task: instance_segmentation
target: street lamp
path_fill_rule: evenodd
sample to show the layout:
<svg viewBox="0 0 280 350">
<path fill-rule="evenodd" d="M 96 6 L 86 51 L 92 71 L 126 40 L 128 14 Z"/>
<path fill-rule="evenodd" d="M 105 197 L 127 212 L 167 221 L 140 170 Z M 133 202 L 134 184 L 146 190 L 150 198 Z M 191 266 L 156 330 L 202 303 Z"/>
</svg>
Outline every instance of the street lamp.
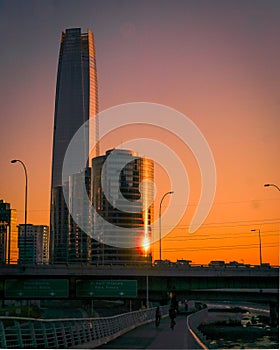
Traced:
<svg viewBox="0 0 280 350">
<path fill-rule="evenodd" d="M 170 195 L 174 193 L 173 191 L 168 191 L 170 192 L 165 193 L 161 199 L 160 203 L 159 212 L 159 246 L 160 260 L 161 262 L 161 211 L 162 203 L 165 197 L 170 194 Z"/>
<path fill-rule="evenodd" d="M 272 186 L 276 188 L 276 190 L 277 188 L 279 192 L 280 190 L 280 189 L 277 185 L 273 184 L 272 184 L 266 183 L 268 184 L 264 184 L 264 187 L 268 187 Z"/>
<path fill-rule="evenodd" d="M 14 163 L 19 162 L 23 167 L 25 175 L 25 201 L 24 218 L 24 251 L 23 260 L 25 259 L 26 249 L 27 230 L 27 201 L 28 183 L 28 179 L 27 170 L 25 165 L 23 161 L 16 159 L 12 160 L 11 159 L 11 163 Z"/>
<path fill-rule="evenodd" d="M 259 237 L 259 241 L 260 257 L 260 266 L 262 266 L 262 253 L 261 238 L 261 234 L 260 229 L 253 229 L 250 231 L 255 232 L 257 232 L 258 230 Z"/>
</svg>

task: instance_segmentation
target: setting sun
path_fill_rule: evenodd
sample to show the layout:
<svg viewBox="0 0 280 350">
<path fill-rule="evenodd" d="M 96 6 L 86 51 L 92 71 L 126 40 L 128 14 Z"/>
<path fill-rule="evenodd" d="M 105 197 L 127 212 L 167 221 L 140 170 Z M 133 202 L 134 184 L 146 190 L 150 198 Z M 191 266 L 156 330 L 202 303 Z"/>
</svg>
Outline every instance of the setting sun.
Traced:
<svg viewBox="0 0 280 350">
<path fill-rule="evenodd" d="M 145 236 L 143 239 L 142 244 L 142 248 L 145 254 L 146 255 L 147 255 L 150 249 L 150 240 L 148 236 Z"/>
</svg>

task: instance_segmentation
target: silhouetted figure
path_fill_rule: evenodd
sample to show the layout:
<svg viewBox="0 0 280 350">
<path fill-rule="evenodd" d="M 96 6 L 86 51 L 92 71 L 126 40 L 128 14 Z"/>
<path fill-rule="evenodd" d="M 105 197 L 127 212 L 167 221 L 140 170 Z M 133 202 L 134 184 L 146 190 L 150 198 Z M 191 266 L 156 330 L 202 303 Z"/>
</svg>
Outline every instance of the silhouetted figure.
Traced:
<svg viewBox="0 0 280 350">
<path fill-rule="evenodd" d="M 178 303 L 175 292 L 173 290 L 171 297 L 171 307 L 175 309 L 176 312 L 180 311 L 178 309 Z"/>
<path fill-rule="evenodd" d="M 185 311 L 187 314 L 188 310 L 188 304 L 186 300 L 185 302 Z"/>
<path fill-rule="evenodd" d="M 156 308 L 155 320 L 155 324 L 157 328 L 158 327 L 160 323 L 161 317 L 161 312 L 159 306 Z"/>
<path fill-rule="evenodd" d="M 169 310 L 169 316 L 171 321 L 170 326 L 172 330 L 173 330 L 176 323 L 175 321 L 176 315 L 176 310 L 172 305 Z"/>
</svg>

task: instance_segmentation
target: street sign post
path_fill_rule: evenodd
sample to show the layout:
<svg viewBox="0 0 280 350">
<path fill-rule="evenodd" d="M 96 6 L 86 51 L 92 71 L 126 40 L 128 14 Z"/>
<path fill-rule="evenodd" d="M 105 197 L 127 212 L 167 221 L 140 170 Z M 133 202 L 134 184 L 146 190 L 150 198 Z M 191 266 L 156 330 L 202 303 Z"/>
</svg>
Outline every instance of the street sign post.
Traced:
<svg viewBox="0 0 280 350">
<path fill-rule="evenodd" d="M 60 298 L 67 298 L 69 294 L 69 284 L 68 279 L 6 279 L 5 284 L 4 293 L 6 298 Z"/>
<path fill-rule="evenodd" d="M 76 297 L 90 297 L 94 298 L 96 297 L 100 298 L 101 297 L 124 298 L 133 298 L 137 297 L 137 280 L 76 280 Z"/>
</svg>

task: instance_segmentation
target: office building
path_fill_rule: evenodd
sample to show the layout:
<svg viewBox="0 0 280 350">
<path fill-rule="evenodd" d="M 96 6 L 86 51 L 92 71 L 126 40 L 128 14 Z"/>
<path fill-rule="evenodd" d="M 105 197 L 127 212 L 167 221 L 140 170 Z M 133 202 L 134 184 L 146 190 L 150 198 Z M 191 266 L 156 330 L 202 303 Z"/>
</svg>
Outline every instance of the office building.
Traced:
<svg viewBox="0 0 280 350">
<path fill-rule="evenodd" d="M 19 257 L 19 261 L 22 261 L 26 264 L 49 264 L 49 226 L 26 224 L 26 238 L 25 235 L 25 224 L 18 225 L 18 235 Z"/>
<path fill-rule="evenodd" d="M 97 221 L 95 216 L 93 225 L 94 239 L 92 245 L 92 262 L 96 264 L 130 264 L 147 263 L 151 262 L 151 253 L 150 249 L 151 233 L 150 225 L 153 221 L 154 209 L 153 204 L 147 207 L 146 203 L 153 203 L 153 188 L 152 184 L 154 177 L 154 164 L 152 160 L 145 158 L 138 157 L 136 153 L 131 151 L 115 149 L 107 151 L 105 155 L 93 158 L 92 163 L 91 191 L 92 199 L 92 204 L 104 225 L 96 225 Z M 106 194 L 102 185 L 102 180 L 104 186 L 106 186 Z M 107 222 L 111 224 L 109 230 L 106 224 Z M 137 233 L 135 235 L 128 233 L 133 231 Z M 129 247 L 124 248 L 126 242 Z M 140 183 L 142 185 L 140 194 Z M 112 227 L 118 228 L 116 231 Z"/>
<path fill-rule="evenodd" d="M 68 190 L 69 196 L 69 207 L 72 215 L 69 215 L 69 229 L 68 252 L 67 263 L 89 263 L 91 260 L 91 244 L 92 240 L 90 235 L 82 230 L 76 222 L 77 221 L 82 222 L 82 227 L 87 228 L 86 231 L 90 233 L 92 225 L 90 212 L 88 206 L 87 199 L 82 196 L 81 185 L 84 181 L 88 195 L 90 196 L 91 184 L 91 170 L 88 166 L 85 170 L 80 172 L 81 173 L 71 175 L 69 181 L 69 186 Z"/>
<path fill-rule="evenodd" d="M 6 203 L 2 200 L 0 200 L 0 264 L 18 264 L 18 242 L 17 225 L 17 221 L 16 210 L 11 208 L 10 203 Z"/>
<path fill-rule="evenodd" d="M 52 168 L 51 199 L 50 241 L 50 255 L 51 263 L 62 263 L 67 261 L 69 252 L 69 237 L 70 217 L 63 193 L 62 185 L 62 167 L 65 153 L 70 141 L 78 129 L 91 118 L 95 124 L 94 132 L 90 136 L 92 140 L 98 141 L 98 121 L 97 117 L 98 107 L 97 79 L 95 53 L 93 33 L 89 30 L 85 33 L 81 33 L 81 28 L 71 28 L 62 33 L 58 66 L 56 92 L 54 123 Z M 88 153 L 89 135 L 84 135 L 84 148 L 84 154 L 80 156 L 85 158 L 85 165 L 88 158 Z M 95 156 L 99 154 L 98 143 L 95 152 Z"/>
<path fill-rule="evenodd" d="M 5 251 L 7 231 L 6 226 L 7 228 L 7 223 L 3 221 L 4 222 L 0 221 L 0 264 L 5 264 L 5 255 L 6 257 Z"/>
</svg>

